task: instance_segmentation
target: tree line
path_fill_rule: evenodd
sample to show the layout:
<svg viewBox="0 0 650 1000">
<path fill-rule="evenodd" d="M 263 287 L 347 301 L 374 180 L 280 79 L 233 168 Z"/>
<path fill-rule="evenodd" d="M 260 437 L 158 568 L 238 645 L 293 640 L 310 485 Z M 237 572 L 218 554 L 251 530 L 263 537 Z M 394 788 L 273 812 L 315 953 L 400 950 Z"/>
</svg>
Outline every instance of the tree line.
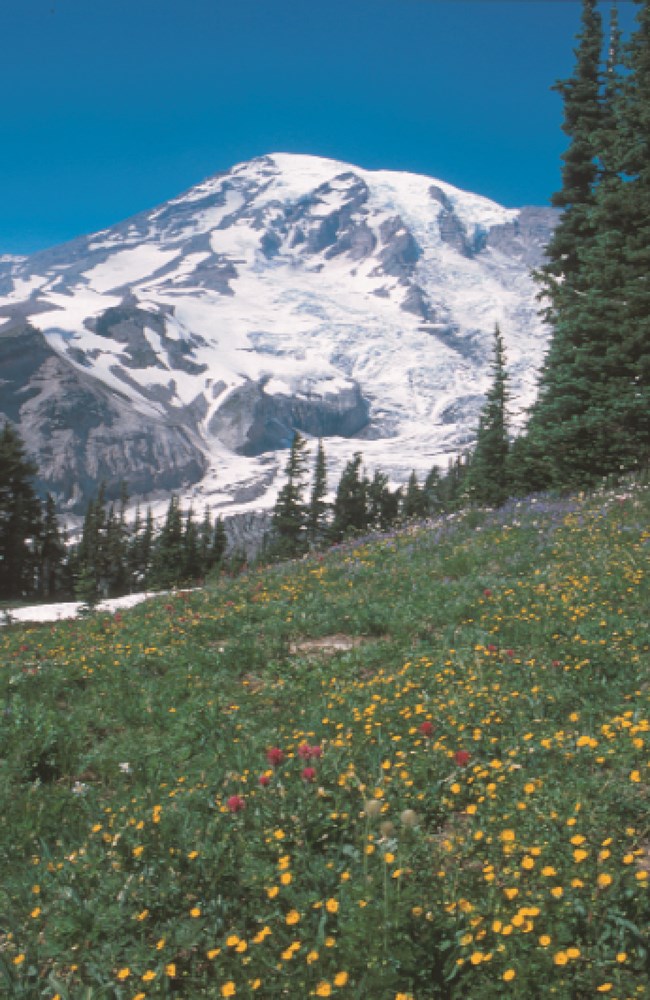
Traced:
<svg viewBox="0 0 650 1000">
<path fill-rule="evenodd" d="M 7 422 L 0 433 L 0 600 L 31 599 L 77 599 L 91 605 L 101 598 L 112 597 L 143 589 L 162 589 L 199 580 L 225 562 L 227 539 L 222 518 L 212 519 L 208 509 L 199 521 L 191 507 L 183 513 L 176 496 L 171 497 L 163 524 L 157 528 L 150 508 L 143 514 L 138 506 L 131 522 L 127 521 L 128 493 L 125 485 L 117 502 L 107 502 L 103 486 L 89 503 L 78 540 L 72 542 L 58 520 L 54 499 L 49 493 L 42 503 L 32 483 L 38 469 L 27 456 L 24 445 L 15 429 Z"/>
</svg>

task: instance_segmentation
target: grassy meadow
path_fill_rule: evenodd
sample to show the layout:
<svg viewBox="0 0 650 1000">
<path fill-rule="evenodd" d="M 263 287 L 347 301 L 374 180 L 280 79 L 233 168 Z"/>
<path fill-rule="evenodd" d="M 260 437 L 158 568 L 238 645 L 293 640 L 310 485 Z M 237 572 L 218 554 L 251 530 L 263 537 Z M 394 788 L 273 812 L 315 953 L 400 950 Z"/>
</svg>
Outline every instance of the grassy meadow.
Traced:
<svg viewBox="0 0 650 1000">
<path fill-rule="evenodd" d="M 334 998 L 366 1000 L 638 998 L 650 996 L 648 933 L 650 918 L 650 488 L 631 483 L 615 491 L 562 500 L 524 501 L 493 512 L 472 511 L 381 537 L 359 540 L 298 561 L 225 577 L 201 590 L 155 599 L 127 612 L 32 627 L 10 625 L 0 631 L 0 995 L 23 1000 L 146 1000 L 150 998 Z"/>
</svg>

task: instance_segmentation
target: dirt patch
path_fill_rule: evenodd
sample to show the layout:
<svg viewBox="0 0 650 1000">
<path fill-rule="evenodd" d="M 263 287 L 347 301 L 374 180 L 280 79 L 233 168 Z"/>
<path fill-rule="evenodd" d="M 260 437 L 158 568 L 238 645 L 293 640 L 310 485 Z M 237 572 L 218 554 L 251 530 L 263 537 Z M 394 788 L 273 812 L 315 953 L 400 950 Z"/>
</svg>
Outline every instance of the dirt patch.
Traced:
<svg viewBox="0 0 650 1000">
<path fill-rule="evenodd" d="M 386 637 L 377 637 L 372 639 L 368 637 L 352 636 L 341 634 L 336 634 L 318 638 L 297 640 L 290 643 L 289 648 L 290 655 L 307 655 L 330 656 L 356 648 L 371 641 L 385 641 Z"/>
</svg>

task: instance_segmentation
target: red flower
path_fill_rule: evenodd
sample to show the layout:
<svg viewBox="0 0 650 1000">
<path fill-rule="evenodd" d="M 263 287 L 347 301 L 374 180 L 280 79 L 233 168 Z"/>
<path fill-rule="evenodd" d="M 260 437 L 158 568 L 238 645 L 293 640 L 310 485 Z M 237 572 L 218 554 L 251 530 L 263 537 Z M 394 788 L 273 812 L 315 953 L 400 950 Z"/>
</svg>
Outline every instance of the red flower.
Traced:
<svg viewBox="0 0 650 1000">
<path fill-rule="evenodd" d="M 229 812 L 234 813 L 242 811 L 245 807 L 245 801 L 240 795 L 231 795 L 226 801 L 226 805 Z"/>
<path fill-rule="evenodd" d="M 462 766 L 466 766 L 470 759 L 470 753 L 466 750 L 459 750 L 455 752 L 454 759 L 457 765 Z"/>
<path fill-rule="evenodd" d="M 493 644 L 489 644 L 487 648 L 488 652 L 493 653 L 497 651 L 497 646 Z"/>
<path fill-rule="evenodd" d="M 262 773 L 258 779 L 259 784 L 265 787 L 269 785 L 271 780 L 268 774 Z"/>
<path fill-rule="evenodd" d="M 321 746 L 315 745 L 310 747 L 310 754 L 312 758 L 319 759 L 322 755 L 323 751 Z"/>
<path fill-rule="evenodd" d="M 266 753 L 266 757 L 269 763 L 273 766 L 278 766 L 284 761 L 284 752 L 278 747 L 270 747 Z"/>
<path fill-rule="evenodd" d="M 419 731 L 425 736 L 428 737 L 432 735 L 434 728 L 432 722 L 427 720 L 421 723 L 419 727 Z"/>
<path fill-rule="evenodd" d="M 322 749 L 319 745 L 311 746 L 305 742 L 300 745 L 298 749 L 298 755 L 304 760 L 315 758 L 320 758 L 322 755 Z"/>
<path fill-rule="evenodd" d="M 315 781 L 316 775 L 316 770 L 312 767 L 306 767 L 301 771 L 301 776 L 304 781 L 311 782 Z"/>
<path fill-rule="evenodd" d="M 515 653 L 513 649 L 507 649 L 504 654 L 510 658 L 514 658 Z"/>
<path fill-rule="evenodd" d="M 490 597 L 492 596 L 492 592 L 491 589 L 487 588 L 485 588 L 483 592 L 484 596 L 489 598 Z"/>
</svg>

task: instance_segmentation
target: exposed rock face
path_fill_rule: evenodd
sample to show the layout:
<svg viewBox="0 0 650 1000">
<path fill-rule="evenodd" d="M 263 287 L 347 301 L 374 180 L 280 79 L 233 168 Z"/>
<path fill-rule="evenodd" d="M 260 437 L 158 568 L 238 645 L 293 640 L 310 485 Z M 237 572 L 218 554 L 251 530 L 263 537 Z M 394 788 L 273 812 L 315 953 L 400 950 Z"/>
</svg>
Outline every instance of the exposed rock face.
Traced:
<svg viewBox="0 0 650 1000">
<path fill-rule="evenodd" d="M 271 387 L 267 378 L 261 382 L 247 382 L 231 391 L 211 419 L 208 430 L 234 451 L 249 456 L 290 446 L 295 430 L 316 437 L 340 436 L 350 437 L 363 430 L 368 421 L 369 406 L 362 396 L 359 386 L 353 381 L 340 385 L 332 380 L 332 386 L 311 385 L 306 380 L 295 384 L 282 386 L 282 391 L 268 392 Z"/>
<path fill-rule="evenodd" d="M 132 494 L 146 494 L 156 490 L 172 491 L 200 478 L 207 467 L 204 455 L 185 428 L 166 424 L 163 420 L 150 420 L 144 425 L 126 399 L 108 390 L 92 376 L 84 374 L 49 348 L 43 334 L 29 325 L 0 334 L 0 370 L 2 374 L 2 405 L 4 414 L 19 427 L 27 448 L 38 464 L 40 489 L 51 492 L 72 509 L 84 506 L 86 498 L 96 493 L 100 483 L 105 482 L 107 499 L 119 497 L 120 483 L 127 479 Z"/>
<path fill-rule="evenodd" d="M 539 265 L 558 213 L 542 208 L 510 209 L 424 176 L 363 169 L 314 157 L 273 153 L 210 178 L 171 201 L 99 233 L 23 258 L 0 256 L 0 413 L 15 423 L 41 469 L 41 487 L 81 509 L 103 479 L 111 496 L 125 478 L 133 496 L 190 488 L 205 500 L 208 480 L 220 507 L 268 506 L 277 492 L 277 476 L 294 433 L 327 438 L 331 483 L 361 441 L 369 464 L 383 468 L 396 483 L 406 481 L 413 468 L 422 474 L 470 441 L 488 382 L 494 323 L 499 321 L 504 335 L 516 408 L 524 413 L 548 336 L 539 317 L 529 267 Z"/>
</svg>

